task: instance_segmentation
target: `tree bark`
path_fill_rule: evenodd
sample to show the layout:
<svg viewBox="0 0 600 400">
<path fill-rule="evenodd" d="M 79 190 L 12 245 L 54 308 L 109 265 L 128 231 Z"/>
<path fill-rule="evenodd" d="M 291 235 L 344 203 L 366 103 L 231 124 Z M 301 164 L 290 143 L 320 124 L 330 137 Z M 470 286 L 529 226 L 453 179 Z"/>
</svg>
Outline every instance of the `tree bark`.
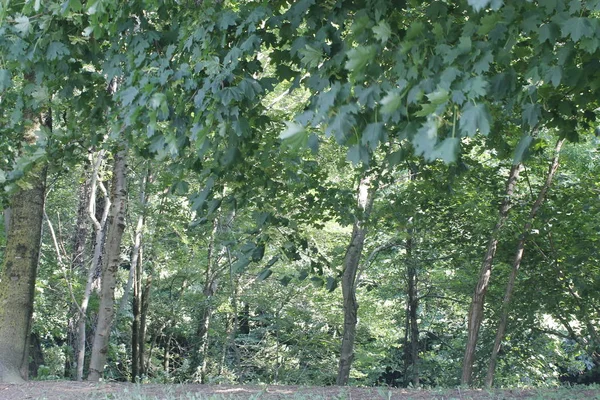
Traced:
<svg viewBox="0 0 600 400">
<path fill-rule="evenodd" d="M 508 216 L 509 211 L 511 207 L 511 198 L 521 170 L 521 164 L 515 164 L 511 168 L 506 185 L 505 195 L 500 208 L 498 220 L 493 230 L 489 240 L 486 253 L 480 270 L 478 282 L 474 292 L 468 316 L 468 335 L 463 362 L 461 380 L 461 384 L 466 385 L 470 385 L 472 381 L 472 375 L 476 346 L 479 332 L 483 318 L 484 299 L 487 292 L 490 277 L 494 258 L 496 252 L 498 241 L 498 235 Z"/>
<path fill-rule="evenodd" d="M 129 297 L 134 285 L 137 273 L 140 279 L 139 288 L 141 291 L 141 285 L 142 265 L 140 257 L 140 251 L 142 244 L 143 231 L 145 223 L 147 201 L 146 198 L 146 187 L 150 175 L 150 171 L 146 171 L 146 173 L 142 179 L 140 191 L 140 201 L 141 211 L 136 226 L 134 235 L 133 246 L 130 257 L 130 271 L 127 283 L 123 295 L 120 300 L 117 316 L 122 314 L 129 301 Z"/>
<path fill-rule="evenodd" d="M 10 217 L 3 266 L 0 277 L 0 383 L 14 383 L 28 379 L 28 356 L 31 321 L 33 310 L 34 290 L 39 258 L 42 225 L 43 221 L 46 173 L 46 164 L 39 164 L 32 169 L 27 179 L 29 189 L 19 189 L 10 200 Z M 49 116 L 40 116 L 40 121 L 35 121 L 26 128 L 24 139 L 35 144 L 36 134 L 40 129 L 43 121 L 44 125 L 51 129 L 51 120 Z"/>
<path fill-rule="evenodd" d="M 487 388 L 491 387 L 493 383 L 498 354 L 500 349 L 507 323 L 511 298 L 514 289 L 516 277 L 518 273 L 523 257 L 526 239 L 532 227 L 534 219 L 545 199 L 546 194 L 552 182 L 554 176 L 559 166 L 559 160 L 561 148 L 565 139 L 561 139 L 556 143 L 554 157 L 548 171 L 545 182 L 540 191 L 530 211 L 529 215 L 518 243 L 512 268 L 507 285 L 502 307 L 502 312 L 498 327 L 494 345 L 492 351 L 488 368 L 485 384 Z"/>
<path fill-rule="evenodd" d="M 205 280 L 203 289 L 203 293 L 206 298 L 199 326 L 198 325 L 197 336 L 200 340 L 200 345 L 199 354 L 201 358 L 200 373 L 200 383 L 206 383 L 206 374 L 208 365 L 209 333 L 210 326 L 212 315 L 212 298 L 216 291 L 216 284 L 213 270 L 215 239 L 219 224 L 218 218 L 215 218 L 209 241 L 207 256 L 207 266 L 205 272 Z"/>
<path fill-rule="evenodd" d="M 371 186 L 370 177 L 366 176 L 359 181 L 357 200 L 357 214 L 353 226 L 352 236 L 343 261 L 342 289 L 344 312 L 344 319 L 343 336 L 341 346 L 338 372 L 336 380 L 336 384 L 340 386 L 347 385 L 351 367 L 354 356 L 354 345 L 356 333 L 358 303 L 356 297 L 356 291 L 357 283 L 356 279 L 362 253 L 367 232 L 366 224 L 372 207 L 375 189 Z"/>
<path fill-rule="evenodd" d="M 111 192 L 112 204 L 110 212 L 107 236 L 103 256 L 101 292 L 98 320 L 91 353 L 89 381 L 99 381 L 102 376 L 106 362 L 108 350 L 110 333 L 114 314 L 114 296 L 117 274 L 120 263 L 120 250 L 123 232 L 125 227 L 125 213 L 127 193 L 126 180 L 126 150 L 122 149 L 117 152 L 114 159 L 113 176 Z"/>
<path fill-rule="evenodd" d="M 96 161 L 90 157 L 90 161 L 93 163 L 89 194 L 88 209 L 88 216 L 93 223 L 95 235 L 94 251 L 91 265 L 89 268 L 83 296 L 79 309 L 79 316 L 77 326 L 77 344 L 76 348 L 77 358 L 77 364 L 76 379 L 80 382 L 83 378 L 86 343 L 86 333 L 87 311 L 88 306 L 96 273 L 102 258 L 102 253 L 104 245 L 104 235 L 110 209 L 110 200 L 106 197 L 102 214 L 99 221 L 96 217 L 96 208 L 97 190 L 100 186 L 104 195 L 107 195 L 106 190 L 103 185 L 99 180 L 98 173 L 104 158 L 104 151 L 98 152 Z"/>
<path fill-rule="evenodd" d="M 407 290 L 406 319 L 407 326 L 406 327 L 407 331 L 405 335 L 405 357 L 404 378 L 407 385 L 410 381 L 415 388 L 419 385 L 419 344 L 418 309 L 419 304 L 418 289 L 418 273 L 417 266 L 413 257 L 414 231 L 414 217 L 410 217 L 408 221 L 407 229 L 406 250 L 407 270 L 406 268 Z M 417 178 L 417 166 L 411 166 L 409 173 L 409 179 L 412 183 Z"/>
</svg>

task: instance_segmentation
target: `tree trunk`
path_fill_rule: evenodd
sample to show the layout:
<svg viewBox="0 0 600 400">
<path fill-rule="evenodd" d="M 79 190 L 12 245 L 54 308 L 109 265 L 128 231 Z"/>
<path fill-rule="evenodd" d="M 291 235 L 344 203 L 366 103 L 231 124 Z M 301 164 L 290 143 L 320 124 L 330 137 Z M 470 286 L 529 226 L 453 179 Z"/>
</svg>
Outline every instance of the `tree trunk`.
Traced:
<svg viewBox="0 0 600 400">
<path fill-rule="evenodd" d="M 405 346 L 405 350 L 404 359 L 405 363 L 404 372 L 405 372 L 404 379 L 406 384 L 412 383 L 414 387 L 418 386 L 420 382 L 418 365 L 419 347 L 418 305 L 419 307 L 418 288 L 418 271 L 416 263 L 413 257 L 414 231 L 414 217 L 409 217 L 407 226 L 406 253 L 407 266 L 406 270 L 407 288 L 406 321 Z M 412 182 L 416 180 L 417 174 L 417 167 L 412 165 L 409 174 L 409 180 Z"/>
<path fill-rule="evenodd" d="M 79 314 L 77 328 L 77 344 L 76 348 L 77 360 L 76 380 L 81 381 L 83 377 L 86 347 L 86 333 L 87 309 L 92 290 L 94 279 L 101 260 L 104 243 L 104 235 L 110 207 L 110 200 L 106 197 L 107 193 L 103 185 L 99 180 L 98 173 L 104 158 L 104 151 L 100 151 L 97 155 L 96 161 L 90 156 L 90 160 L 93 164 L 90 185 L 88 207 L 88 216 L 93 223 L 95 235 L 92 263 L 89 268 L 83 296 L 79 309 Z M 99 186 L 105 196 L 104 207 L 99 221 L 96 217 L 96 208 L 97 190 Z"/>
<path fill-rule="evenodd" d="M 98 320 L 91 353 L 89 381 L 99 381 L 102 376 L 106 362 L 108 350 L 110 333 L 114 314 L 114 296 L 117 274 L 120 263 L 120 250 L 123 232 L 125 227 L 125 213 L 127 193 L 126 180 L 126 150 L 122 149 L 115 155 L 113 171 L 113 178 L 111 192 L 112 204 L 110 212 L 107 236 L 103 256 L 101 292 Z"/>
<path fill-rule="evenodd" d="M 117 317 L 122 314 L 129 301 L 129 296 L 133 288 L 137 273 L 140 279 L 139 288 L 141 293 L 141 288 L 142 264 L 140 258 L 140 251 L 142 244 L 143 230 L 145 223 L 147 201 L 146 200 L 146 188 L 150 173 L 150 171 L 147 171 L 141 182 L 140 195 L 140 202 L 141 210 L 135 230 L 133 247 L 131 251 L 129 276 L 123 295 L 120 300 L 117 315 Z"/>
<path fill-rule="evenodd" d="M 146 375 L 149 367 L 150 357 L 146 357 L 145 347 L 146 327 L 147 316 L 149 307 L 151 286 L 152 286 L 152 274 L 148 273 L 146 280 L 146 283 L 142 290 L 141 297 L 141 304 L 139 333 L 137 341 L 139 362 L 139 375 L 141 376 Z"/>
<path fill-rule="evenodd" d="M 216 286 L 215 277 L 213 276 L 214 250 L 215 238 L 219 224 L 218 218 L 215 218 L 209 241 L 207 256 L 207 264 L 205 272 L 205 280 L 203 289 L 203 293 L 206 298 L 205 300 L 200 323 L 197 332 L 197 336 L 200 340 L 200 347 L 197 354 L 201 357 L 200 374 L 200 383 L 206 383 L 206 373 L 208 365 L 209 333 L 210 326 L 212 315 L 212 298 L 216 291 Z"/>
<path fill-rule="evenodd" d="M 354 345 L 356 332 L 358 304 L 356 298 L 356 278 L 363 249 L 367 230 L 366 224 L 372 207 L 374 195 L 374 190 L 371 184 L 369 176 L 361 178 L 358 188 L 357 203 L 357 215 L 354 222 L 351 240 L 346 252 L 344 259 L 342 281 L 342 288 L 344 311 L 344 319 L 343 336 L 341 345 L 339 365 L 336 384 L 340 386 L 347 385 L 351 367 L 354 356 Z"/>
<path fill-rule="evenodd" d="M 83 181 L 78 188 L 78 204 L 77 219 L 72 241 L 73 249 L 71 263 L 74 268 L 79 271 L 85 271 L 85 255 L 87 238 L 89 226 L 88 217 L 89 202 L 91 201 L 90 197 L 91 185 L 90 178 L 84 172 Z"/>
<path fill-rule="evenodd" d="M 552 182 L 554 176 L 559 166 L 560 151 L 565 139 L 561 139 L 556 143 L 554 157 L 548 171 L 545 182 L 540 191 L 537 198 L 530 211 L 528 218 L 524 226 L 523 232 L 519 240 L 513 263 L 513 267 L 508 281 L 502 307 L 502 312 L 498 327 L 494 345 L 492 351 L 488 368 L 485 384 L 487 388 L 491 387 L 493 383 L 498 353 L 500 349 L 507 323 L 511 298 L 514 289 L 516 277 L 522 261 L 526 239 L 532 227 L 534 219 L 538 211 L 545 199 L 546 194 Z"/>
<path fill-rule="evenodd" d="M 142 282 L 141 284 L 142 273 L 141 262 L 138 262 L 134 271 L 133 294 L 132 309 L 133 313 L 132 330 L 132 348 L 131 352 L 132 354 L 131 358 L 132 366 L 131 372 L 132 372 L 131 378 L 133 383 L 137 382 L 138 378 L 142 375 L 141 372 L 143 362 L 143 358 L 140 357 L 140 348 L 142 344 L 140 341 L 141 326 L 142 292 Z M 138 253 L 142 250 L 138 247 Z M 134 268 L 132 264 L 131 268 Z"/>
<path fill-rule="evenodd" d="M 31 188 L 18 190 L 10 199 L 10 219 L 2 271 L 0 277 L 0 382 L 5 383 L 20 382 L 28 378 L 28 356 L 31 321 L 33 310 L 34 291 L 39 255 L 44 209 L 46 166 L 39 164 L 33 168 L 26 179 Z M 36 133 L 41 129 L 41 121 L 35 121 L 26 128 L 25 140 L 34 144 L 37 138 Z M 51 119 L 49 115 L 40 117 L 46 127 L 51 128 Z"/>
<path fill-rule="evenodd" d="M 461 384 L 466 385 L 470 385 L 472 381 L 472 375 L 476 346 L 479 332 L 483 318 L 484 299 L 487 291 L 494 258 L 496 252 L 499 232 L 508 217 L 508 213 L 511 207 L 511 198 L 521 170 L 521 164 L 515 164 L 511 168 L 506 185 L 505 195 L 500 208 L 498 220 L 493 230 L 489 240 L 486 253 L 479 275 L 479 279 L 475 290 L 473 296 L 468 316 L 468 335 L 463 362 Z"/>
</svg>

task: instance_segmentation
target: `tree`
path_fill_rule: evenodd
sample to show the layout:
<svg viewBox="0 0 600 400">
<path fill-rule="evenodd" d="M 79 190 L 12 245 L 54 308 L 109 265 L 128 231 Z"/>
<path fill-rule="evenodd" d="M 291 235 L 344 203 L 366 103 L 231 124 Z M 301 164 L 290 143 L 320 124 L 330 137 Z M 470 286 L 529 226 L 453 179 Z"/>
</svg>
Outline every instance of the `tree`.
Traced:
<svg viewBox="0 0 600 400">
<path fill-rule="evenodd" d="M 10 220 L 8 224 L 7 246 L 5 250 L 0 280 L 0 382 L 15 383 L 28 378 L 28 361 L 35 282 L 40 251 L 41 233 L 44 213 L 45 183 L 47 167 L 45 161 L 39 160 L 31 169 L 26 180 L 19 183 L 21 187 L 12 195 L 10 203 Z M 52 120 L 49 114 L 36 115 L 31 111 L 28 116 L 30 120 L 24 122 L 23 142 L 31 146 L 38 145 L 40 130 L 51 129 Z"/>
<path fill-rule="evenodd" d="M 114 314 L 114 296 L 118 269 L 120 265 L 121 241 L 125 225 L 125 212 L 127 196 L 126 175 L 126 167 L 127 148 L 117 150 L 114 157 L 113 174 L 111 189 L 111 207 L 108 222 L 108 230 L 103 255 L 102 276 L 100 298 L 100 306 L 97 325 L 93 343 L 88 380 L 93 381 L 99 381 L 103 373 L 107 355 L 110 335 Z"/>
</svg>

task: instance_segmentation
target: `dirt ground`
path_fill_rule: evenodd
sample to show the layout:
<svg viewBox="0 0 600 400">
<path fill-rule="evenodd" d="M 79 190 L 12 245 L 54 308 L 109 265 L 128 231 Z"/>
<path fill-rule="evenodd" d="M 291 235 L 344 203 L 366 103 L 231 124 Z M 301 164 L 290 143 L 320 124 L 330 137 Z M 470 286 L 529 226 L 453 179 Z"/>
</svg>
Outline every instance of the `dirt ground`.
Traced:
<svg viewBox="0 0 600 400">
<path fill-rule="evenodd" d="M 42 400 L 124 400 L 128 399 L 143 400 L 167 399 L 172 400 L 273 399 L 322 400 L 326 399 L 345 400 L 409 399 L 413 400 L 432 399 L 446 400 L 513 399 L 600 399 L 600 389 L 559 389 L 541 392 L 533 390 L 507 390 L 490 392 L 478 390 L 443 389 L 430 391 L 422 390 L 396 389 L 380 388 L 271 386 L 190 385 L 170 385 L 148 384 L 140 385 L 112 382 L 98 384 L 83 382 L 57 381 L 36 382 L 20 384 L 0 384 L 0 400 L 19 400 L 23 399 Z"/>
</svg>

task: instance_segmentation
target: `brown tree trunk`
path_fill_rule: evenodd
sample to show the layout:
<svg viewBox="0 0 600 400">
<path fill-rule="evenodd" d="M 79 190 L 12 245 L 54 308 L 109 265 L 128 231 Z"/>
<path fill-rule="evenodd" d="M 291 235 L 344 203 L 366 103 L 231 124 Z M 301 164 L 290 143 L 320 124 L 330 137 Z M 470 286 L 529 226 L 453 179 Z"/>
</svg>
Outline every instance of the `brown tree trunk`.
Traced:
<svg viewBox="0 0 600 400">
<path fill-rule="evenodd" d="M 554 176 L 559 166 L 560 151 L 565 139 L 561 139 L 556 143 L 554 157 L 548 171 L 545 182 L 540 191 L 535 202 L 532 207 L 518 243 L 517 249 L 513 263 L 513 267 L 508 281 L 502 307 L 502 312 L 488 368 L 485 384 L 487 388 L 491 387 L 493 383 L 498 354 L 500 349 L 507 323 L 511 298 L 514 289 L 516 277 L 520 267 L 523 256 L 526 238 L 531 230 L 535 216 L 543 203 L 547 192 L 552 182 Z"/>
<path fill-rule="evenodd" d="M 33 168 L 26 179 L 31 188 L 18 190 L 10 200 L 10 218 L 3 264 L 0 279 L 0 382 L 5 383 L 20 382 L 28 378 L 28 357 L 31 320 L 33 311 L 34 289 L 38 265 L 44 209 L 46 170 L 46 164 L 39 164 Z M 25 130 L 25 140 L 33 144 L 37 140 L 36 133 L 41 129 L 42 121 L 34 121 Z M 45 126 L 51 128 L 51 117 L 40 116 Z"/>
<path fill-rule="evenodd" d="M 480 270 L 478 282 L 474 292 L 468 316 L 468 335 L 463 362 L 461 384 L 466 385 L 470 385 L 472 381 L 472 375 L 476 346 L 479 332 L 483 318 L 484 299 L 487 291 L 494 258 L 497 248 L 499 232 L 506 220 L 511 206 L 511 198 L 521 170 L 521 164 L 516 164 L 511 168 L 506 185 L 505 195 L 500 208 L 498 220 L 492 232 L 489 240 L 485 257 Z"/>
<path fill-rule="evenodd" d="M 363 177 L 360 181 L 358 188 L 357 203 L 357 214 L 353 227 L 351 239 L 344 258 L 342 281 L 342 288 L 344 312 L 344 319 L 343 336 L 341 346 L 338 372 L 336 380 L 336 384 L 340 386 L 347 385 L 351 367 L 354 356 L 354 345 L 356 333 L 358 304 L 356 298 L 356 278 L 361 258 L 367 231 L 366 224 L 372 207 L 374 195 L 374 190 L 371 184 L 369 177 Z"/>
<path fill-rule="evenodd" d="M 110 333 L 114 314 L 114 296 L 117 274 L 120 261 L 120 252 L 122 237 L 125 226 L 125 213 L 127 193 L 126 180 L 126 155 L 127 151 L 124 149 L 117 152 L 114 159 L 113 176 L 111 191 L 112 204 L 110 211 L 108 230 L 103 256 L 101 292 L 98 320 L 91 353 L 88 381 L 99 381 L 102 376 L 106 362 L 108 350 Z"/>
</svg>

